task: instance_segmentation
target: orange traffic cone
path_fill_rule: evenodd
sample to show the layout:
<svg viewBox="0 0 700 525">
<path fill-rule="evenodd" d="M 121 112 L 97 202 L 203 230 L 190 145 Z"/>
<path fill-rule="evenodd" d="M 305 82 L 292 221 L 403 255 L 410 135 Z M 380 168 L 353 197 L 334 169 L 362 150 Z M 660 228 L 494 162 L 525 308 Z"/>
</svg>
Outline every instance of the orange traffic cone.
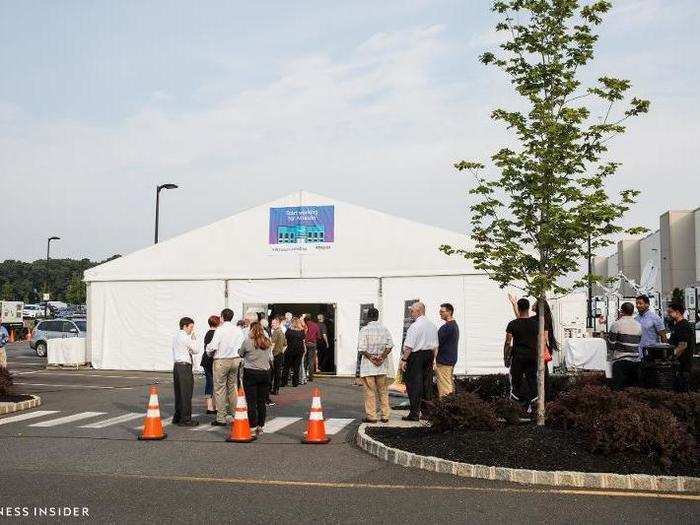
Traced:
<svg viewBox="0 0 700 525">
<path fill-rule="evenodd" d="M 147 413 L 145 417 L 143 432 L 138 438 L 140 440 L 161 440 L 166 438 L 166 434 L 163 429 L 159 408 L 157 385 L 151 385 L 149 388 L 149 399 L 147 409 Z"/>
<path fill-rule="evenodd" d="M 302 443 L 311 444 L 326 444 L 330 442 L 330 438 L 327 437 L 325 428 L 325 424 L 322 411 L 320 396 L 320 388 L 314 387 L 312 395 L 313 395 L 311 409 L 306 431 L 302 440 Z"/>
<path fill-rule="evenodd" d="M 26 331 L 24 340 L 27 341 L 31 341 L 32 330 L 28 328 Z"/>
<path fill-rule="evenodd" d="M 15 331 L 14 329 L 10 329 L 8 342 L 10 343 L 14 343 L 16 341 L 15 336 Z"/>
<path fill-rule="evenodd" d="M 237 393 L 237 398 L 235 411 L 230 433 L 226 441 L 231 442 L 247 443 L 256 439 L 256 436 L 252 435 L 248 419 L 246 399 L 242 388 L 238 388 Z"/>
</svg>

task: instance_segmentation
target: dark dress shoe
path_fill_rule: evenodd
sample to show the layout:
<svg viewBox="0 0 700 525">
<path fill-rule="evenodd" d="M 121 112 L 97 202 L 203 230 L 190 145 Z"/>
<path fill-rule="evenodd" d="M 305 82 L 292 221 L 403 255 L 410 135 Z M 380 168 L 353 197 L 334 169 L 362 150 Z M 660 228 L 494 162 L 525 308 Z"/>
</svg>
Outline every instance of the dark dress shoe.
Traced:
<svg viewBox="0 0 700 525">
<path fill-rule="evenodd" d="M 374 424 L 378 423 L 378 420 L 374 419 L 370 419 L 365 417 L 365 418 L 362 419 L 363 424 L 364 423 L 369 423 Z"/>
<path fill-rule="evenodd" d="M 215 420 L 211 422 L 212 427 L 213 426 L 227 426 L 227 423 L 223 422 L 220 422 L 216 420 Z"/>
<path fill-rule="evenodd" d="M 419 421 L 419 417 L 418 416 L 409 414 L 410 415 L 403 416 L 402 419 L 404 421 Z"/>
<path fill-rule="evenodd" d="M 217 411 L 215 410 L 208 410 L 207 409 L 206 414 L 217 414 Z"/>
<path fill-rule="evenodd" d="M 389 421 L 389 419 L 383 418 L 381 420 L 382 423 L 388 423 Z"/>
<path fill-rule="evenodd" d="M 178 426 L 185 427 L 195 427 L 199 425 L 199 423 L 198 421 L 190 420 L 191 421 L 186 421 L 178 423 L 177 424 Z"/>
</svg>

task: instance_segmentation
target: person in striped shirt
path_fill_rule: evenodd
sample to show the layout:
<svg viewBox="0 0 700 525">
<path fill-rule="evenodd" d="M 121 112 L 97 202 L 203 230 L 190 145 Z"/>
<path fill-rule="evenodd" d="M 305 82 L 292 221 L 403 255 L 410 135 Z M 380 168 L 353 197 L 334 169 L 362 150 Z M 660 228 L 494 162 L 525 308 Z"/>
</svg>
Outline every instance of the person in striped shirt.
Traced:
<svg viewBox="0 0 700 525">
<path fill-rule="evenodd" d="M 608 334 L 608 348 L 612 355 L 613 386 L 615 390 L 621 390 L 628 387 L 637 385 L 639 378 L 639 369 L 640 353 L 639 348 L 642 336 L 642 326 L 634 317 L 634 305 L 628 301 L 621 305 L 619 319 L 612 325 Z"/>
</svg>

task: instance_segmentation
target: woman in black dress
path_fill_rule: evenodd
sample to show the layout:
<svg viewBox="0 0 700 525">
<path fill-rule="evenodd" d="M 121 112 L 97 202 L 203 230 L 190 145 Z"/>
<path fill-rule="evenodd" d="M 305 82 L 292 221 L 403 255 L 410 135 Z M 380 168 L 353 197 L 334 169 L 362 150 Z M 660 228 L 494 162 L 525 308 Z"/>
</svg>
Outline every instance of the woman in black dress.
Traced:
<svg viewBox="0 0 700 525">
<path fill-rule="evenodd" d="M 213 397 L 213 357 L 211 356 L 205 351 L 203 355 L 200 363 L 204 370 L 205 378 L 205 391 L 204 389 L 207 410 L 206 411 L 207 414 L 216 414 L 216 410 Z M 216 329 L 220 323 L 220 318 L 214 315 L 208 319 L 209 329 L 204 338 L 204 344 L 205 350 L 207 346 L 212 340 Z"/>
<path fill-rule="evenodd" d="M 283 378 L 284 384 L 281 386 L 286 386 L 291 370 L 292 378 L 292 387 L 298 387 L 300 380 L 300 371 L 301 361 L 305 351 L 305 333 L 302 321 L 298 317 L 294 317 L 290 327 L 285 334 L 287 342 L 287 348 L 285 352 Z"/>
</svg>

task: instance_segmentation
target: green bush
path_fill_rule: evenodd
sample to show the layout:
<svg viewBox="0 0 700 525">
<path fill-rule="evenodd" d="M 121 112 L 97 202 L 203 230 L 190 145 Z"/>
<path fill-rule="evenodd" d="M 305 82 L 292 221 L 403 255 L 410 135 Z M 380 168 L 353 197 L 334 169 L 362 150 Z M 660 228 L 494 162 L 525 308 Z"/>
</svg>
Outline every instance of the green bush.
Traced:
<svg viewBox="0 0 700 525">
<path fill-rule="evenodd" d="M 434 431 L 441 432 L 460 430 L 495 430 L 498 425 L 497 417 L 492 406 L 473 394 L 467 392 L 451 394 L 443 397 L 434 403 L 429 417 Z"/>
<path fill-rule="evenodd" d="M 625 390 L 625 393 L 634 399 L 647 405 L 652 408 L 660 408 L 665 409 L 672 413 L 679 422 L 683 423 L 691 434 L 697 438 L 700 437 L 700 394 L 696 393 L 678 393 L 660 390 L 656 390 L 639 388 L 630 388 Z"/>
<path fill-rule="evenodd" d="M 663 409 L 654 409 L 638 402 L 633 406 L 613 410 L 598 417 L 588 433 L 588 441 L 591 451 L 603 454 L 619 453 L 651 456 L 666 467 L 676 464 L 691 464 L 694 460 L 694 440 L 670 411 Z"/>
<path fill-rule="evenodd" d="M 466 392 L 475 394 L 484 401 L 491 401 L 495 399 L 508 397 L 510 390 L 510 381 L 508 376 L 504 374 L 490 374 L 479 376 L 469 376 L 462 378 L 456 380 L 456 388 L 457 392 Z"/>
<path fill-rule="evenodd" d="M 10 395 L 12 390 L 13 380 L 12 376 L 9 370 L 5 367 L 0 367 L 0 396 Z"/>
</svg>

